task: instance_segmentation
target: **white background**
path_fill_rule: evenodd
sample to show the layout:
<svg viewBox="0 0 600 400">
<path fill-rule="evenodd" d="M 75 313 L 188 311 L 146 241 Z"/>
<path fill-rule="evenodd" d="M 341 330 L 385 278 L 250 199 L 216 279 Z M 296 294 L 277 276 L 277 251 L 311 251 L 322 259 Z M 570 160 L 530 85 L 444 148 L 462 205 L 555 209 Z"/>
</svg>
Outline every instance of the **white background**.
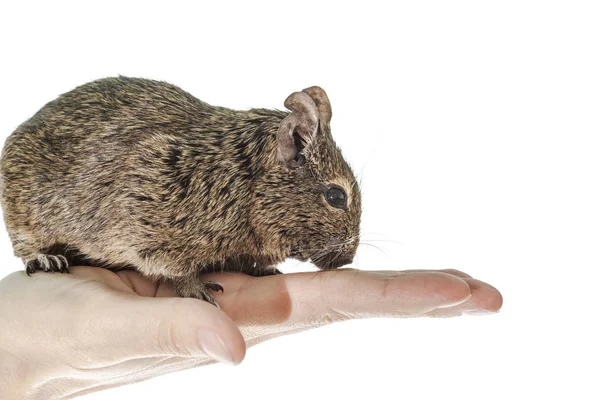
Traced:
<svg viewBox="0 0 600 400">
<path fill-rule="evenodd" d="M 53 2 L 0 5 L 0 134 L 3 139 L 48 101 L 86 81 L 119 74 L 169 80 L 209 103 L 236 108 L 281 107 L 288 93 L 317 84 L 326 89 L 333 105 L 333 135 L 363 181 L 363 237 L 387 253 L 361 246 L 355 266 L 366 269 L 458 268 L 498 287 L 504 295 L 504 309 L 497 315 L 439 320 L 422 319 L 354 321 L 264 343 L 250 350 L 245 361 L 236 367 L 218 365 L 164 376 L 147 382 L 90 395 L 88 399 L 233 398 L 402 398 L 411 399 L 598 398 L 598 311 L 600 251 L 600 14 L 595 2 L 562 1 L 504 1 L 338 2 L 217 3 L 185 5 L 172 0 L 161 5 L 104 2 Z M 13 254 L 4 229 L 0 238 L 2 262 L 0 277 L 23 267 Z M 284 266 L 286 271 L 311 268 L 294 262 Z"/>
</svg>

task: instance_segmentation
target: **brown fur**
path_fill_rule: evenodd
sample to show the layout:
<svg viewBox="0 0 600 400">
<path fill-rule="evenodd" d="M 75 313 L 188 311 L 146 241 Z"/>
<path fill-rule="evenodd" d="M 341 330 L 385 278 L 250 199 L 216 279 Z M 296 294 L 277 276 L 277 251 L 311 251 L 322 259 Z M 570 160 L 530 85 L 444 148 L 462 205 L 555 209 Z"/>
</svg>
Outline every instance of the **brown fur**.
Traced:
<svg viewBox="0 0 600 400">
<path fill-rule="evenodd" d="M 276 264 L 291 256 L 301 260 L 311 259 L 319 268 L 334 268 L 351 262 L 358 244 L 360 216 L 360 193 L 353 174 L 333 140 L 330 130 L 331 109 L 325 92 L 316 86 L 294 94 L 288 100 L 301 99 L 300 110 L 291 106 L 292 113 L 263 109 L 240 111 L 210 105 L 167 83 L 135 78 L 118 77 L 102 79 L 80 86 L 49 103 L 22 125 L 7 139 L 0 163 L 2 182 L 1 200 L 6 225 L 16 256 L 22 258 L 28 269 L 65 270 L 68 263 L 97 265 L 109 268 L 135 268 L 148 277 L 170 279 L 180 294 L 212 300 L 198 274 L 212 270 L 233 270 L 258 275 L 274 273 Z M 324 191 L 331 183 L 342 187 L 348 195 L 348 207 L 343 209 L 331 207 L 324 198 Z M 291 122 L 287 143 L 281 141 L 282 125 Z M 310 112 L 316 112 L 318 120 L 311 119 Z M 287 154 L 289 163 L 281 159 L 281 154 Z"/>
</svg>

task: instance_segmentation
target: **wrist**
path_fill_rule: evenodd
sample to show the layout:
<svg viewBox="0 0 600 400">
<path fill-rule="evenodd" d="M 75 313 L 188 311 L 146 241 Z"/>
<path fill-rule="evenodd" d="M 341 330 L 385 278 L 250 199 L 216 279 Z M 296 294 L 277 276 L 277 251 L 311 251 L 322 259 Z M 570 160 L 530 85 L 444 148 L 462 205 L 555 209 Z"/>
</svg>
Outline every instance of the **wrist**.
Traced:
<svg viewBox="0 0 600 400">
<path fill-rule="evenodd" d="M 0 380 L 3 384 L 0 384 L 0 399 L 22 399 L 26 398 L 27 389 L 35 385 L 31 364 L 26 361 L 3 349 L 0 349 Z"/>
</svg>

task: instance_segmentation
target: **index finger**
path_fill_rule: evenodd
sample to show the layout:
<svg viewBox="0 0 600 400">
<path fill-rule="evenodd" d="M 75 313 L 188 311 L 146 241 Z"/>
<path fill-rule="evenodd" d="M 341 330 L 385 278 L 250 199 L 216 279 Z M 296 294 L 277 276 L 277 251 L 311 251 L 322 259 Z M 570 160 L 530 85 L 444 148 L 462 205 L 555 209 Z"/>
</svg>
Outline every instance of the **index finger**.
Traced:
<svg viewBox="0 0 600 400">
<path fill-rule="evenodd" d="M 256 278 L 249 277 L 240 283 L 239 277 L 223 275 L 216 277 L 229 290 L 217 295 L 217 300 L 224 311 L 236 322 L 240 324 L 259 325 L 285 323 L 300 326 L 323 323 L 344 319 L 387 316 L 394 317 L 405 317 L 422 315 L 435 309 L 454 306 L 467 300 L 471 294 L 469 286 L 464 280 L 456 276 L 441 272 L 407 272 L 385 273 L 351 270 L 338 270 L 307 273 L 296 273 Z M 228 286 L 228 279 L 237 285 Z"/>
</svg>

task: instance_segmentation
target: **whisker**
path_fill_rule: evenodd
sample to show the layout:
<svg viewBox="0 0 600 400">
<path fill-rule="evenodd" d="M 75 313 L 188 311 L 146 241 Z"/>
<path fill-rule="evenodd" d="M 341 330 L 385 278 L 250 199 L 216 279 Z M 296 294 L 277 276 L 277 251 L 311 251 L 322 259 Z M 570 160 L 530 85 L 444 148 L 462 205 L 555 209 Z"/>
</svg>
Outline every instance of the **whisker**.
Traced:
<svg viewBox="0 0 600 400">
<path fill-rule="evenodd" d="M 371 243 L 360 242 L 358 246 L 363 245 L 369 246 L 376 249 L 382 253 L 387 257 L 389 257 L 389 255 L 383 250 L 377 246 L 370 244 Z"/>
<path fill-rule="evenodd" d="M 365 239 L 365 241 L 374 242 L 385 242 L 399 244 L 403 244 L 403 242 L 396 241 L 392 240 L 378 239 Z"/>
<path fill-rule="evenodd" d="M 388 235 L 376 232 L 363 232 L 362 235 L 363 236 L 372 235 L 383 236 L 385 236 L 383 237 L 388 236 Z"/>
</svg>

